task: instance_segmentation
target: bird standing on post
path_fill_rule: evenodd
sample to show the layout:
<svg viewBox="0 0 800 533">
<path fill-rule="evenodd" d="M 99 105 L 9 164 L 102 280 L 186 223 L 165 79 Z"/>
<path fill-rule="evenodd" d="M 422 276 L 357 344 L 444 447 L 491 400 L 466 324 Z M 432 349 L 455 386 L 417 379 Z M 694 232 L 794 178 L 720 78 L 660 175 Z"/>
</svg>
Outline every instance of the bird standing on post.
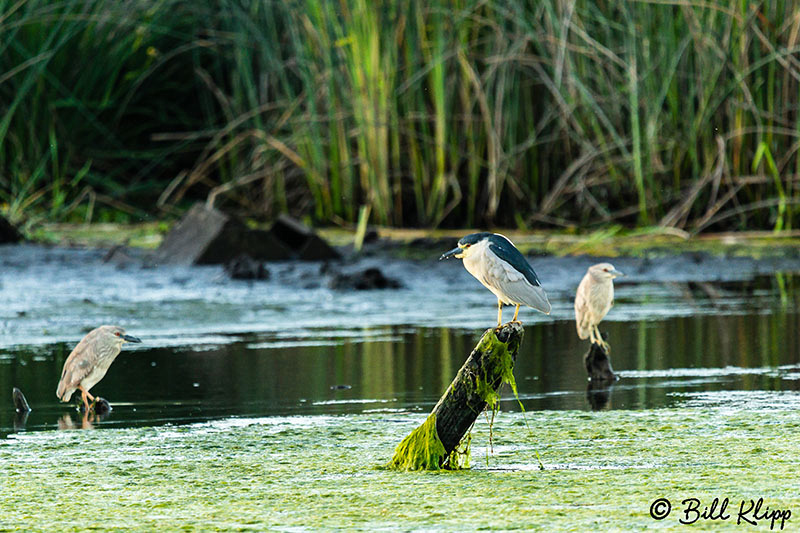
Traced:
<svg viewBox="0 0 800 533">
<path fill-rule="evenodd" d="M 590 267 L 580 283 L 577 291 L 574 305 L 577 331 L 580 339 L 590 338 L 590 342 L 600 345 L 606 352 L 610 354 L 610 346 L 603 339 L 597 327 L 613 305 L 614 297 L 613 278 L 625 275 L 609 263 L 600 263 Z"/>
<path fill-rule="evenodd" d="M 440 260 L 452 257 L 461 258 L 466 270 L 498 297 L 498 327 L 502 322 L 502 305 L 516 305 L 513 322 L 517 322 L 520 305 L 526 305 L 546 314 L 550 314 L 551 306 L 535 272 L 523 255 L 507 237 L 496 233 L 483 232 L 470 234 L 458 240 L 458 247 L 443 254 Z"/>
<path fill-rule="evenodd" d="M 123 344 L 127 342 L 140 343 L 140 339 L 126 334 L 124 329 L 118 326 L 104 325 L 89 332 L 72 351 L 65 362 L 56 393 L 62 402 L 68 402 L 72 396 L 75 390 L 80 390 L 87 414 L 89 410 L 89 403 L 87 399 L 94 401 L 96 399 L 88 391 L 104 377 L 108 369 L 119 353 Z"/>
</svg>

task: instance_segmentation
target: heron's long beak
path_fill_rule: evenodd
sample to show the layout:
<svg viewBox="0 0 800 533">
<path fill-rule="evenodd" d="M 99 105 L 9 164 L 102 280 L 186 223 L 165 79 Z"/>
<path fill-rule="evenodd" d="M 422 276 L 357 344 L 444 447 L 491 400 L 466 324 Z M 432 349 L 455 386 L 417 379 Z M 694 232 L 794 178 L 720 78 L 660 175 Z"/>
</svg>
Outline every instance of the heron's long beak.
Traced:
<svg viewBox="0 0 800 533">
<path fill-rule="evenodd" d="M 141 340 L 138 338 L 127 334 L 122 336 L 122 339 L 127 342 L 136 343 L 141 343 Z"/>
<path fill-rule="evenodd" d="M 615 276 L 613 277 L 623 277 L 626 275 L 619 270 L 613 269 L 609 272 L 609 273 Z"/>
<path fill-rule="evenodd" d="M 443 254 L 442 255 L 438 260 L 442 260 L 447 259 L 452 257 L 456 257 L 458 253 L 462 252 L 462 250 L 459 246 Z"/>
</svg>

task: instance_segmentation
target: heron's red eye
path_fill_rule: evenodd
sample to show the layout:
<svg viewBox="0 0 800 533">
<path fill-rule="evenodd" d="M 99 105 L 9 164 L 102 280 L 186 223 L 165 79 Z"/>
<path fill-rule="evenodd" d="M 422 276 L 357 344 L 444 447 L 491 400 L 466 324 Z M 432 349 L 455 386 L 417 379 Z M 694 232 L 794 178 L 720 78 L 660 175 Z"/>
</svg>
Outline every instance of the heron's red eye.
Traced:
<svg viewBox="0 0 800 533">
<path fill-rule="evenodd" d="M 605 268 L 607 269 L 602 269 L 606 272 L 609 272 L 609 269 Z"/>
<path fill-rule="evenodd" d="M 117 332 L 114 334 L 119 337 L 121 335 L 119 334 L 121 333 Z"/>
</svg>

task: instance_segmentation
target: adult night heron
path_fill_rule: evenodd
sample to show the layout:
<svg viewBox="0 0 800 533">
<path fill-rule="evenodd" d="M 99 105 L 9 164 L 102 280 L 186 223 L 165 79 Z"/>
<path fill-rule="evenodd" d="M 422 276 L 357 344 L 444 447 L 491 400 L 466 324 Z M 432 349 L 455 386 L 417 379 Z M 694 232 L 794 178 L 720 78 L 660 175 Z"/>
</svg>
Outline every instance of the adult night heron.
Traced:
<svg viewBox="0 0 800 533">
<path fill-rule="evenodd" d="M 62 402 L 68 402 L 76 390 L 80 390 L 86 411 L 90 411 L 87 398 L 94 401 L 94 397 L 88 391 L 103 378 L 112 363 L 120 352 L 123 344 L 127 342 L 140 343 L 140 339 L 126 334 L 125 330 L 118 326 L 105 325 L 92 330 L 80 341 L 67 358 L 64 365 L 61 378 L 57 388 L 57 395 Z"/>
<path fill-rule="evenodd" d="M 590 338 L 590 342 L 599 344 L 606 352 L 610 352 L 610 347 L 603 339 L 597 327 L 613 305 L 614 297 L 613 278 L 625 275 L 609 263 L 600 263 L 590 267 L 580 283 L 577 291 L 574 305 L 577 331 L 580 339 Z"/>
<path fill-rule="evenodd" d="M 483 232 L 466 235 L 458 241 L 458 247 L 443 254 L 440 260 L 452 257 L 461 258 L 466 270 L 498 297 L 498 327 L 502 322 L 502 308 L 503 304 L 516 305 L 513 321 L 517 322 L 520 305 L 526 305 L 546 314 L 550 314 L 551 306 L 535 272 L 523 255 L 510 240 L 501 234 Z"/>
</svg>

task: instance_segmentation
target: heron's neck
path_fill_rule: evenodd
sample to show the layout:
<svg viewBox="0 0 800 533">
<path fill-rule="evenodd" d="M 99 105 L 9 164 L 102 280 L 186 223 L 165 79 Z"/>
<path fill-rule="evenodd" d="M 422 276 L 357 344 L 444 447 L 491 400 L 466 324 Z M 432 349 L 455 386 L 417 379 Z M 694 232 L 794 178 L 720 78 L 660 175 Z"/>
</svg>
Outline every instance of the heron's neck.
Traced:
<svg viewBox="0 0 800 533">
<path fill-rule="evenodd" d="M 469 247 L 463 259 L 464 266 L 468 271 L 477 277 L 477 273 L 482 273 L 482 267 L 485 263 L 483 259 L 488 247 L 488 241 L 484 240 Z"/>
</svg>

